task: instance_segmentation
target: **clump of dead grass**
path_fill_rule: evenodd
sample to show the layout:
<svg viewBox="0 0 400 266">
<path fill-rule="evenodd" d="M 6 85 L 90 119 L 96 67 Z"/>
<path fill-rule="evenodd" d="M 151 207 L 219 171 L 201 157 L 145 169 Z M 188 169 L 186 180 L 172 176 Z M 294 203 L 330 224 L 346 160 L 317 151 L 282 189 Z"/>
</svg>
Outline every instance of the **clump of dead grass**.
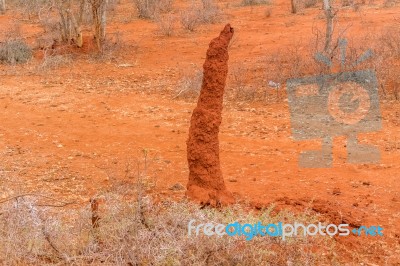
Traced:
<svg viewBox="0 0 400 266">
<path fill-rule="evenodd" d="M 199 96 L 202 84 L 203 77 L 203 73 L 201 69 L 199 69 L 195 68 L 195 69 L 186 72 L 182 74 L 182 78 L 178 84 L 178 90 L 174 93 L 176 93 L 174 97 L 174 98 L 185 99 L 190 100 L 195 99 Z"/>
<path fill-rule="evenodd" d="M 242 0 L 241 5 L 244 6 L 249 6 L 260 5 L 264 5 L 271 4 L 271 1 L 267 0 Z"/>
<path fill-rule="evenodd" d="M 272 216 L 272 208 L 258 212 L 250 211 L 239 205 L 221 209 L 201 208 L 197 205 L 186 201 L 176 202 L 168 200 L 155 204 L 149 195 L 144 195 L 139 199 L 128 200 L 123 196 L 112 193 L 106 193 L 101 196 L 101 203 L 98 209 L 99 218 L 94 227 L 92 209 L 89 203 L 81 209 L 72 209 L 64 210 L 38 206 L 38 202 L 34 198 L 24 197 L 0 205 L 0 263 L 5 264 L 68 264 L 83 265 L 88 264 L 147 265 L 215 265 L 220 264 L 233 265 L 242 263 L 260 265 L 267 262 L 277 265 L 298 265 L 326 263 L 335 258 L 333 251 L 333 240 L 326 237 L 292 238 L 284 242 L 280 238 L 264 237 L 257 237 L 247 242 L 244 237 L 223 237 L 199 235 L 188 236 L 188 222 L 195 218 L 196 224 L 210 222 L 225 224 L 236 221 L 243 223 L 274 223 L 281 221 L 316 222 L 318 218 L 309 213 L 302 216 L 295 216 L 289 212 L 283 212 Z M 320 257 L 312 250 L 316 248 L 322 249 L 331 256 Z"/>
<path fill-rule="evenodd" d="M 0 43 L 0 63 L 9 64 L 25 63 L 29 61 L 31 59 L 32 55 L 32 51 L 30 47 L 21 39 L 8 39 L 5 41 Z"/>
<path fill-rule="evenodd" d="M 181 11 L 181 24 L 183 28 L 189 31 L 193 31 L 199 26 L 203 24 L 210 24 L 218 22 L 222 13 L 217 4 L 212 0 L 202 0 L 201 6 L 193 2 L 191 6 L 185 10 Z"/>
<path fill-rule="evenodd" d="M 134 3 L 138 11 L 138 14 L 140 18 L 147 19 L 155 19 L 160 13 L 164 13 L 172 11 L 173 5 L 173 0 L 134 0 Z"/>
</svg>

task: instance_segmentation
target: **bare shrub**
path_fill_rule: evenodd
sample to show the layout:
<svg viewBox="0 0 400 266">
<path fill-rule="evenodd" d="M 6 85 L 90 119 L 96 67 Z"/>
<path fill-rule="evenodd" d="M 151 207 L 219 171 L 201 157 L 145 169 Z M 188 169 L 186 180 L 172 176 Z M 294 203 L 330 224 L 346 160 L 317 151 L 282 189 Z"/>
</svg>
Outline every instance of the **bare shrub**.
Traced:
<svg viewBox="0 0 400 266">
<path fill-rule="evenodd" d="M 30 19 L 32 19 L 36 17 L 40 19 L 42 15 L 46 14 L 48 12 L 52 5 L 52 1 L 48 0 L 28 0 L 30 1 L 24 0 L 11 0 L 9 5 L 17 9 L 25 15 Z"/>
<path fill-rule="evenodd" d="M 46 51 L 45 51 L 42 64 L 40 66 L 40 70 L 53 70 L 58 68 L 64 66 L 71 64 L 73 61 L 71 55 L 56 54 Z"/>
<path fill-rule="evenodd" d="M 255 101 L 257 92 L 251 85 L 251 78 L 249 69 L 241 65 L 239 65 L 231 68 L 230 72 L 228 77 L 229 91 L 227 95 L 228 100 L 233 101 Z"/>
<path fill-rule="evenodd" d="M 154 204 L 152 198 L 144 193 L 140 201 L 136 199 L 128 200 L 119 194 L 107 193 L 97 197 L 97 207 L 92 209 L 89 202 L 80 208 L 59 208 L 41 207 L 39 201 L 27 196 L 0 204 L 0 261 L 2 265 L 101 265 L 231 265 L 243 264 L 252 265 L 262 265 L 269 262 L 279 265 L 321 265 L 330 264 L 338 260 L 334 247 L 334 239 L 327 236 L 293 237 L 284 241 L 279 237 L 256 236 L 250 241 L 246 241 L 244 236 L 207 236 L 202 234 L 196 235 L 195 230 L 188 237 L 188 222 L 195 219 L 195 225 L 202 223 L 228 224 L 234 222 L 254 224 L 259 221 L 264 224 L 275 223 L 282 221 L 289 223 L 299 222 L 304 224 L 317 223 L 319 217 L 306 210 L 306 214 L 298 216 L 286 211 L 272 215 L 272 207 L 258 212 L 247 211 L 245 206 L 236 205 L 222 209 L 201 208 L 197 205 L 186 201 L 176 202 L 165 199 L 158 204 Z M 94 209 L 97 218 L 96 223 L 92 223 Z M 273 252 L 264 252 L 271 249 L 273 245 Z M 322 252 L 326 256 L 319 256 Z"/>
<path fill-rule="evenodd" d="M 395 26 L 390 26 L 383 29 L 382 33 L 379 40 L 381 44 L 381 46 L 383 50 L 382 52 L 389 56 L 400 57 L 400 30 L 397 25 Z"/>
<path fill-rule="evenodd" d="M 201 23 L 201 18 L 199 14 L 199 10 L 195 9 L 187 9 L 189 10 L 181 11 L 180 16 L 180 21 L 183 28 L 190 31 L 194 31 Z"/>
<path fill-rule="evenodd" d="M 97 53 L 91 55 L 92 59 L 96 60 L 97 61 L 114 61 L 118 59 L 121 54 L 121 51 L 126 49 L 126 47 L 122 39 L 123 35 L 121 31 L 117 31 L 113 33 L 109 33 L 105 39 L 104 38 L 103 44 L 100 51 Z"/>
<path fill-rule="evenodd" d="M 154 19 L 161 13 L 163 13 L 172 11 L 173 5 L 173 0 L 134 0 L 134 3 L 138 11 L 139 15 L 140 18 L 147 19 Z"/>
<path fill-rule="evenodd" d="M 139 18 L 150 19 L 154 18 L 156 15 L 156 9 L 157 9 L 156 5 L 157 1 L 155 0 L 134 0 L 134 4 L 135 4 L 138 11 Z"/>
<path fill-rule="evenodd" d="M 21 39 L 12 39 L 0 43 L 0 62 L 3 63 L 7 64 L 26 63 L 32 56 L 32 51 L 30 47 Z"/>
<path fill-rule="evenodd" d="M 57 0 L 54 2 L 58 13 L 59 19 L 58 26 L 58 30 L 60 37 L 61 42 L 69 44 L 73 42 L 79 47 L 83 47 L 83 41 L 81 29 L 82 19 L 84 11 L 85 5 L 85 0 L 80 0 L 78 9 L 76 13 L 74 11 L 74 1 L 70 0 L 67 1 Z M 54 31 L 54 27 L 50 29 Z M 78 17 L 78 19 L 75 18 Z"/>
<path fill-rule="evenodd" d="M 108 4 L 108 0 L 88 0 L 90 5 L 91 5 L 92 11 L 93 24 L 94 32 L 94 36 L 96 41 L 97 47 L 100 52 L 103 50 L 103 46 L 106 40 L 106 13 Z"/>
<path fill-rule="evenodd" d="M 241 5 L 244 6 L 248 6 L 261 5 L 270 4 L 272 3 L 268 0 L 242 0 Z"/>
<path fill-rule="evenodd" d="M 194 69 L 194 70 L 184 73 L 182 78 L 178 85 L 178 89 L 177 93 L 174 98 L 193 99 L 198 97 L 200 93 L 202 82 L 203 76 L 203 72 L 199 69 Z"/>
<path fill-rule="evenodd" d="M 342 7 L 353 7 L 354 3 L 355 4 L 354 0 L 341 0 L 341 3 Z"/>
<path fill-rule="evenodd" d="M 162 15 L 160 15 L 157 19 L 157 23 L 159 32 L 163 35 L 166 36 L 172 36 L 174 32 L 175 28 L 176 17 L 173 14 L 169 13 L 168 14 Z"/>
<path fill-rule="evenodd" d="M 217 22 L 221 13 L 221 12 L 216 3 L 212 0 L 202 0 L 202 8 L 200 8 L 199 12 L 201 20 L 201 22 L 205 24 Z"/>
<path fill-rule="evenodd" d="M 202 0 L 202 4 L 200 6 L 192 2 L 192 5 L 187 9 L 181 12 L 181 23 L 184 29 L 191 31 L 194 31 L 199 25 L 204 24 L 214 23 L 218 21 L 221 14 L 220 10 L 213 0 Z"/>
<path fill-rule="evenodd" d="M 361 10 L 361 4 L 359 3 L 355 3 L 353 6 L 353 11 L 357 12 Z"/>
<path fill-rule="evenodd" d="M 311 8 L 316 6 L 318 2 L 317 0 L 304 0 L 303 4 L 304 6 L 304 8 Z"/>
<path fill-rule="evenodd" d="M 174 0 L 160 0 L 157 6 L 159 12 L 163 13 L 167 13 L 172 11 L 173 10 L 173 6 Z"/>
<path fill-rule="evenodd" d="M 5 0 L 0 0 L 0 14 L 4 14 L 6 10 L 6 4 Z"/>
<path fill-rule="evenodd" d="M 396 5 L 396 1 L 394 0 L 384 0 L 383 6 L 386 8 L 392 7 Z"/>
</svg>

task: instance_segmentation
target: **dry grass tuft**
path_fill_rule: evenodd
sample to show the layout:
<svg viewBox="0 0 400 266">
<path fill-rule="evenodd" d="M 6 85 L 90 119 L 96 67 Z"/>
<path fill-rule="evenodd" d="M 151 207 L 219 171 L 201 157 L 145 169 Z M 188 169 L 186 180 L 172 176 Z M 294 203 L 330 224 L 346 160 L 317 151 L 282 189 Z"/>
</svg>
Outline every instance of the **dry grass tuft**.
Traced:
<svg viewBox="0 0 400 266">
<path fill-rule="evenodd" d="M 61 264 L 77 265 L 96 264 L 139 265 L 143 264 L 154 265 L 215 265 L 220 264 L 231 265 L 245 262 L 249 265 L 260 265 L 268 262 L 275 265 L 285 265 L 289 263 L 296 265 L 306 265 L 330 262 L 336 258 L 332 250 L 334 241 L 330 238 L 315 237 L 305 238 L 292 238 L 284 242 L 278 238 L 264 237 L 257 237 L 247 242 L 244 237 L 208 237 L 203 235 L 188 237 L 187 224 L 192 218 L 198 223 L 212 222 L 225 224 L 236 221 L 250 223 L 258 222 L 273 223 L 280 221 L 316 222 L 317 217 L 311 215 L 295 216 L 288 212 L 282 212 L 277 215 L 271 215 L 272 208 L 257 213 L 249 211 L 238 205 L 219 210 L 208 208 L 200 209 L 199 206 L 185 201 L 181 202 L 165 201 L 159 204 L 154 204 L 149 196 L 145 195 L 138 200 L 127 200 L 121 195 L 109 193 L 103 195 L 98 208 L 99 220 L 93 227 L 90 203 L 82 209 L 71 209 L 63 211 L 59 208 L 39 207 L 37 201 L 28 197 L 21 198 L 2 204 L 0 210 L 0 263 L 9 265 L 22 264 L 46 264 L 50 265 Z M 317 255 L 313 249 L 321 249 L 328 255 L 322 257 Z"/>
<path fill-rule="evenodd" d="M 32 55 L 32 51 L 30 47 L 21 39 L 8 39 L 0 44 L 0 63 L 9 64 L 25 63 L 31 59 Z"/>
</svg>

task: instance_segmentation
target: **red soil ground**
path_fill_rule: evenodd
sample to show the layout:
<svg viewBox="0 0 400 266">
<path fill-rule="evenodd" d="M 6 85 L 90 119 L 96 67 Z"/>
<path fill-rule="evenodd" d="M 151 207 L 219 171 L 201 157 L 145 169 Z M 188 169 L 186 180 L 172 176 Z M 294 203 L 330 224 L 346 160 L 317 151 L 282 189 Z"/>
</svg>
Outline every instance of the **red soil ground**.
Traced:
<svg viewBox="0 0 400 266">
<path fill-rule="evenodd" d="M 0 131 L 1 181 L 0 198 L 23 192 L 39 192 L 57 196 L 64 200 L 73 199 L 86 205 L 90 197 L 115 185 L 133 182 L 129 177 L 135 174 L 134 158 L 142 158 L 139 151 L 145 147 L 154 158 L 149 168 L 153 176 L 157 176 L 157 186 L 149 192 L 160 199 L 170 197 L 181 200 L 186 191 L 173 191 L 168 188 L 177 183 L 186 185 L 188 178 L 186 147 L 190 116 L 196 103 L 173 99 L 182 70 L 190 68 L 191 64 L 202 65 L 209 42 L 228 21 L 235 29 L 236 41 L 230 49 L 230 65 L 261 66 L 260 58 L 296 43 L 313 38 L 312 25 L 323 25 L 319 8 L 306 9 L 297 15 L 291 15 L 289 1 L 277 0 L 271 6 L 239 7 L 235 3 L 221 2 L 225 15 L 221 24 L 201 26 L 194 34 L 182 31 L 171 37 L 158 36 L 156 23 L 135 19 L 124 23 L 120 18 L 128 12 L 129 3 L 123 4 L 110 26 L 109 32 L 121 31 L 127 48 L 119 62 L 101 63 L 81 59 L 66 67 L 43 72 L 35 70 L 36 61 L 24 66 L 0 66 Z M 359 261 L 360 257 L 381 264 L 399 265 L 400 258 L 400 102 L 381 101 L 383 127 L 381 131 L 363 135 L 361 140 L 379 147 L 382 155 L 381 163 L 372 165 L 354 165 L 346 163 L 345 137 L 334 140 L 334 163 L 331 169 L 304 169 L 298 167 L 298 154 L 304 150 L 318 148 L 318 141 L 297 142 L 291 138 L 289 108 L 286 100 L 275 103 L 229 103 L 224 106 L 220 137 L 220 156 L 226 187 L 242 202 L 249 202 L 256 208 L 275 204 L 278 209 L 287 208 L 300 213 L 309 207 L 333 222 L 347 222 L 354 226 L 365 225 L 381 225 L 384 229 L 385 237 L 372 239 L 349 237 L 339 241 L 346 261 Z M 347 33 L 354 36 L 379 31 L 394 21 L 400 7 L 384 8 L 377 6 L 362 6 L 360 11 L 345 10 L 340 13 L 340 25 L 352 24 Z M 34 35 L 41 32 L 39 25 L 24 21 L 22 33 L 33 44 Z M 13 15 L 0 16 L 0 26 L 11 20 Z M 264 11 L 269 8 L 273 15 L 266 19 Z M 131 162 L 132 173 L 127 175 L 127 162 Z M 132 67 L 121 67 L 128 63 Z"/>
</svg>

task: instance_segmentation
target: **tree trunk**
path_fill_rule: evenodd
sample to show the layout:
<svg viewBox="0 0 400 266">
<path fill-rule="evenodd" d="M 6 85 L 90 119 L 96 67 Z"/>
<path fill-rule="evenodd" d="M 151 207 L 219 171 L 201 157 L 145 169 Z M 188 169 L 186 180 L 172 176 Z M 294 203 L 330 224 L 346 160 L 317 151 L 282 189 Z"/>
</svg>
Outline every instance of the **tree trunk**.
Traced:
<svg viewBox="0 0 400 266">
<path fill-rule="evenodd" d="M 291 10 L 292 8 L 291 12 L 294 14 L 296 14 L 297 13 L 296 0 L 291 0 Z"/>
<path fill-rule="evenodd" d="M 102 50 L 105 38 L 106 18 L 106 9 L 108 2 L 108 0 L 91 0 L 92 11 L 94 27 L 94 33 L 97 46 L 100 51 Z"/>
<path fill-rule="evenodd" d="M 75 16 L 73 12 L 73 1 L 71 0 L 65 1 L 59 0 L 55 2 L 60 18 L 60 33 L 62 42 L 69 44 L 73 41 L 78 47 L 83 47 L 83 42 L 81 30 L 81 26 L 80 28 L 82 15 L 84 11 L 84 6 L 85 0 L 81 0 L 78 16 L 79 20 L 76 22 Z"/>
<path fill-rule="evenodd" d="M 5 0 L 0 0 L 0 12 L 1 14 L 5 13 L 6 9 L 6 5 Z"/>
<path fill-rule="evenodd" d="M 331 7 L 330 0 L 324 0 L 324 8 L 327 21 L 326 30 L 326 37 L 325 41 L 324 52 L 328 54 L 330 53 L 332 40 L 333 30 L 333 20 L 335 15 L 334 14 Z"/>
</svg>

